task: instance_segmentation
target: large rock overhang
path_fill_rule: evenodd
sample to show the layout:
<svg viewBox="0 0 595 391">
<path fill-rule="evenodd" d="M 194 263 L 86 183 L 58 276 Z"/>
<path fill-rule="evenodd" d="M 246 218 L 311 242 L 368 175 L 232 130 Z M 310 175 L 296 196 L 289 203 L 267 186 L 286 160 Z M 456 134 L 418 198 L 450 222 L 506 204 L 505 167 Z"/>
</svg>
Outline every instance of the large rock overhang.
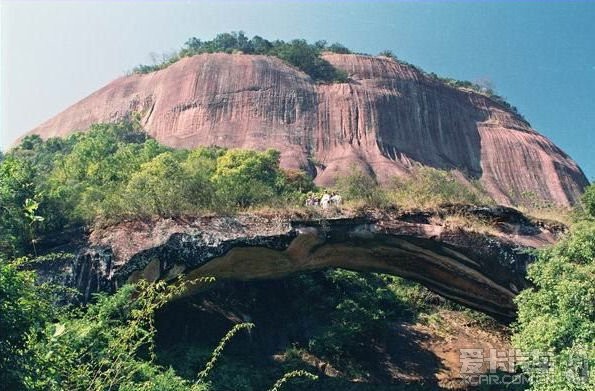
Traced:
<svg viewBox="0 0 595 391">
<path fill-rule="evenodd" d="M 515 319 L 514 296 L 529 285 L 525 278 L 526 265 L 533 259 L 527 250 L 552 243 L 555 239 L 558 228 L 529 220 L 513 209 L 500 207 L 492 208 L 458 207 L 430 212 L 416 212 L 366 213 L 358 215 L 322 214 L 299 218 L 249 214 L 125 222 L 92 232 L 79 247 L 74 259 L 38 269 L 43 276 L 54 278 L 61 276 L 61 282 L 80 290 L 86 300 L 96 291 L 113 291 L 123 284 L 140 279 L 172 281 L 179 278 L 188 281 L 207 276 L 222 280 L 248 280 L 281 278 L 291 274 L 329 268 L 343 268 L 357 271 L 378 272 L 396 275 L 419 282 L 438 294 L 471 308 L 479 310 L 503 321 Z M 482 228 L 448 223 L 447 216 L 454 214 L 485 224 Z M 187 295 L 204 288 L 200 285 L 189 284 Z"/>
</svg>

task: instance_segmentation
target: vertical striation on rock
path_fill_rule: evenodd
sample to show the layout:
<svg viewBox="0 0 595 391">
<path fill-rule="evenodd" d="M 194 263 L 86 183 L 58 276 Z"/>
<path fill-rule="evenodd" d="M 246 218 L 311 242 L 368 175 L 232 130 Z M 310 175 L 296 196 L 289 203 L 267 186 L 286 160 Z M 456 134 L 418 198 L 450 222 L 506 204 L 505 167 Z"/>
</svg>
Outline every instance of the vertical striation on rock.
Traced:
<svg viewBox="0 0 595 391">
<path fill-rule="evenodd" d="M 420 164 L 441 169 L 456 170 L 469 179 L 479 179 L 491 196 L 501 203 L 513 204 L 516 196 L 529 191 L 545 200 L 562 205 L 570 205 L 576 202 L 587 181 L 577 164 L 549 140 L 532 129 L 527 122 L 498 103 L 476 92 L 453 88 L 427 76 L 414 68 L 388 58 L 359 55 L 325 54 L 324 58 L 336 67 L 346 71 L 351 79 L 348 83 L 316 84 L 304 73 L 274 57 L 217 53 L 199 55 L 183 59 L 165 69 L 148 74 L 125 76 L 112 82 L 31 131 L 44 137 L 65 136 L 77 130 L 84 130 L 92 123 L 118 120 L 133 112 L 139 112 L 147 132 L 165 145 L 182 148 L 212 145 L 260 149 L 273 148 L 281 150 L 281 163 L 284 167 L 305 169 L 316 176 L 316 183 L 326 185 L 332 183 L 338 175 L 348 173 L 355 165 L 384 183 L 397 175 L 407 175 L 413 166 Z"/>
</svg>

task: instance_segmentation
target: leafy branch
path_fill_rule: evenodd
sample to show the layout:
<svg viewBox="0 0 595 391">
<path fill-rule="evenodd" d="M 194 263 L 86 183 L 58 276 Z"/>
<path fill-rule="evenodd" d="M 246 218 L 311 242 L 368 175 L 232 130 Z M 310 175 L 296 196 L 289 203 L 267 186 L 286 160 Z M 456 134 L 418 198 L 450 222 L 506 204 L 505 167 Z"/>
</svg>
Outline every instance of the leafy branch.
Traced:
<svg viewBox="0 0 595 391">
<path fill-rule="evenodd" d="M 36 246 L 35 245 L 36 239 L 34 233 L 34 227 L 33 227 L 35 223 L 43 222 L 45 219 L 41 216 L 36 214 L 39 207 L 39 202 L 31 198 L 27 198 L 24 203 L 23 210 L 25 216 L 29 222 L 28 227 L 29 233 L 35 256 L 37 256 Z"/>
<path fill-rule="evenodd" d="M 296 370 L 287 373 L 277 380 L 273 386 L 269 391 L 279 391 L 285 383 L 294 378 L 303 377 L 313 381 L 317 380 L 318 376 L 304 370 Z"/>
<path fill-rule="evenodd" d="M 251 330 L 255 325 L 251 323 L 241 323 L 235 325 L 232 329 L 228 331 L 226 335 L 222 338 L 218 345 L 213 352 L 211 358 L 203 370 L 198 373 L 198 377 L 197 384 L 205 380 L 214 367 L 214 366 L 220 357 L 225 347 L 232 338 L 240 331 L 244 329 Z"/>
</svg>

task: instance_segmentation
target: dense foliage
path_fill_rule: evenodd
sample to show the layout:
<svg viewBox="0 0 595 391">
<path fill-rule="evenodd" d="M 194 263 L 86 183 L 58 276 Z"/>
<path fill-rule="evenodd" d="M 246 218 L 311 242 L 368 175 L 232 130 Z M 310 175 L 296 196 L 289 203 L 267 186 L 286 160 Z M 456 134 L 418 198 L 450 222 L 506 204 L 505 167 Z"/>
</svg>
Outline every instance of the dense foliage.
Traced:
<svg viewBox="0 0 595 391">
<path fill-rule="evenodd" d="M 593 185 L 592 185 L 588 187 L 587 188 L 582 198 L 582 205 L 584 210 L 587 214 L 588 215 L 592 217 L 595 217 L 595 186 Z"/>
<path fill-rule="evenodd" d="M 587 189 L 584 198 L 584 206 L 588 213 L 586 217 L 575 223 L 566 237 L 553 247 L 539 252 L 538 260 L 529 267 L 528 276 L 536 287 L 523 291 L 518 297 L 519 317 L 514 340 L 518 347 L 529 354 L 538 351 L 538 359 L 549 358 L 549 368 L 545 371 L 540 367 L 535 368 L 530 361 L 525 369 L 531 377 L 533 391 L 552 390 L 591 390 L 595 388 L 595 307 L 595 216 L 592 197 L 594 185 Z"/>
<path fill-rule="evenodd" d="M 112 296 L 101 295 L 96 298 L 96 303 L 83 310 L 61 308 L 54 306 L 52 291 L 48 285 L 36 285 L 30 272 L 18 271 L 14 264 L 3 262 L 0 266 L 0 294 L 2 306 L 0 325 L 1 336 L 0 379 L 2 386 L 12 391 L 25 390 L 55 391 L 70 390 L 112 390 L 196 391 L 210 389 L 208 377 L 219 357 L 214 355 L 201 372 L 195 375 L 193 380 L 185 380 L 179 377 L 170 369 L 154 364 L 155 355 L 154 340 L 155 330 L 153 318 L 154 312 L 181 290 L 181 286 L 165 286 L 164 282 L 155 284 L 143 283 L 125 286 Z M 240 324 L 226 336 L 225 342 L 233 337 L 246 324 Z M 223 342 L 218 350 L 219 356 L 224 346 Z"/>
<path fill-rule="evenodd" d="M 139 73 L 149 73 L 166 67 L 182 58 L 204 53 L 235 53 L 269 55 L 277 57 L 301 70 L 317 81 L 326 82 L 347 82 L 347 74 L 340 70 L 336 69 L 327 61 L 321 58 L 321 52 L 328 51 L 344 54 L 351 53 L 346 47 L 338 43 L 329 45 L 323 40 L 310 45 L 306 40 L 298 39 L 287 42 L 281 40 L 269 41 L 257 35 L 250 39 L 244 33 L 240 32 L 224 33 L 218 34 L 213 40 L 203 41 L 195 37 L 190 38 L 179 52 L 165 57 L 161 63 L 153 65 L 138 65 L 132 72 Z"/>
<path fill-rule="evenodd" d="M 0 247 L 7 256 L 32 252 L 37 236 L 63 229 L 66 225 L 121 220 L 129 217 L 172 216 L 210 211 L 225 212 L 261 205 L 273 205 L 299 204 L 305 192 L 313 189 L 313 183 L 307 175 L 298 171 L 285 171 L 279 168 L 279 152 L 272 150 L 263 152 L 215 148 L 200 148 L 193 150 L 176 150 L 166 147 L 147 137 L 134 120 L 120 123 L 93 125 L 88 132 L 74 134 L 65 139 L 51 139 L 44 142 L 37 136 L 27 136 L 19 147 L 8 153 L 0 165 L 0 204 L 3 217 L 0 221 Z"/>
<path fill-rule="evenodd" d="M 35 284 L 35 277 L 33 272 L 19 271 L 14 263 L 9 263 L 0 258 L 0 384 L 8 390 L 20 390 L 23 386 L 23 379 L 30 374 L 29 369 L 36 366 L 33 356 L 27 349 L 28 337 L 43 332 L 47 321 L 53 318 L 57 310 L 51 301 L 51 291 L 47 285 L 39 286 Z"/>
</svg>

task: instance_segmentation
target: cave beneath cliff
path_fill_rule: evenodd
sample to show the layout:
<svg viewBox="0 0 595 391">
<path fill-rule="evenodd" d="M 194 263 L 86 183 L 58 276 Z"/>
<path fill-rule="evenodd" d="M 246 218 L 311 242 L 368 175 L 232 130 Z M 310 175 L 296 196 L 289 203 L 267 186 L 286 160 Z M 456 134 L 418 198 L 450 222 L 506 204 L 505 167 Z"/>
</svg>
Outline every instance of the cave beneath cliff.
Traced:
<svg viewBox="0 0 595 391">
<path fill-rule="evenodd" d="M 339 269 L 328 269 L 272 280 L 215 282 L 209 289 L 173 302 L 158 312 L 156 319 L 158 362 L 172 367 L 182 376 L 192 379 L 204 365 L 221 338 L 237 323 L 250 322 L 255 324 L 255 329 L 235 335 L 212 374 L 212 381 L 217 389 L 241 390 L 266 389 L 287 371 L 305 369 L 321 377 L 316 383 L 298 382 L 287 389 L 314 390 L 345 390 L 450 389 L 458 374 L 456 364 L 445 352 L 453 349 L 461 338 L 469 340 L 477 337 L 477 343 L 485 343 L 485 335 L 475 337 L 474 332 L 486 333 L 501 344 L 507 344 L 505 328 L 482 314 L 471 312 L 442 298 L 416 283 L 388 275 Z M 441 321 L 450 323 L 443 327 Z M 434 328 L 442 328 L 439 334 Z"/>
</svg>

